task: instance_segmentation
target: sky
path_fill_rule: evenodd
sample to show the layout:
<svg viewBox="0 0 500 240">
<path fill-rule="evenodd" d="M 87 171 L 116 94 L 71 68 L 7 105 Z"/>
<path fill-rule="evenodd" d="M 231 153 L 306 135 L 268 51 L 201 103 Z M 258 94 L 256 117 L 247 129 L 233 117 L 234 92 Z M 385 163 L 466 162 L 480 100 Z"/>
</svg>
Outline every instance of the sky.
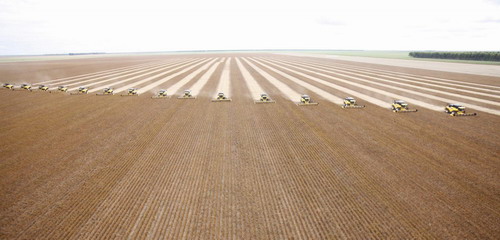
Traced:
<svg viewBox="0 0 500 240">
<path fill-rule="evenodd" d="M 256 49 L 325 49 L 348 50 L 433 50 L 456 51 L 500 51 L 500 0 L 420 0 L 416 1 L 402 0 L 261 0 L 244 1 L 234 0 L 139 0 L 135 1 L 121 0 L 0 0 L 0 55 L 19 55 L 88 52 L 131 52 Z"/>
</svg>

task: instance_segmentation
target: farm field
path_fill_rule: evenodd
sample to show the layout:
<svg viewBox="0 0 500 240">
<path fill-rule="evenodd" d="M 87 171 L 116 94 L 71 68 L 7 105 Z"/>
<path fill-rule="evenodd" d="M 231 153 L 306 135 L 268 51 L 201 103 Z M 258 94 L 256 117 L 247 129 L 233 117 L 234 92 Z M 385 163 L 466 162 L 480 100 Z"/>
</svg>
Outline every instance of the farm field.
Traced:
<svg viewBox="0 0 500 240">
<path fill-rule="evenodd" d="M 210 239 L 496 239 L 500 234 L 500 78 L 496 77 L 328 59 L 261 53 L 152 55 L 93 58 L 65 61 L 0 63 L 0 83 L 48 85 L 51 92 L 0 89 L 0 239 Z M 469 112 L 479 114 L 471 117 L 452 117 L 443 112 L 445 104 L 455 102 L 464 104 Z M 394 99 L 406 100 L 416 113 L 393 113 L 389 107 Z M 347 95 L 356 98 L 363 109 L 344 109 L 340 107 Z M 88 94 L 74 96 L 56 90 L 62 84 L 74 93 L 82 86 L 90 88 Z M 308 94 L 318 106 L 296 106 L 301 94 Z M 272 104 L 253 104 L 264 91 L 277 102 Z M 231 98 L 232 102 L 210 102 L 221 91 Z M 107 87 L 113 87 L 115 96 L 95 96 Z M 176 99 L 188 88 L 197 99 Z M 171 98 L 151 99 L 161 89 L 165 89 Z M 139 96 L 121 97 L 130 88 L 137 88 Z"/>
<path fill-rule="evenodd" d="M 392 51 L 370 50 L 327 50 L 309 51 L 306 50 L 302 51 L 294 51 L 289 53 L 304 53 L 321 54 L 342 56 L 363 57 L 377 58 L 398 59 L 402 59 L 420 61 L 440 62 L 461 63 L 471 64 L 494 65 L 500 65 L 500 62 L 496 61 L 479 61 L 469 60 L 447 59 L 443 59 L 421 58 L 416 58 L 409 56 L 410 51 Z"/>
</svg>

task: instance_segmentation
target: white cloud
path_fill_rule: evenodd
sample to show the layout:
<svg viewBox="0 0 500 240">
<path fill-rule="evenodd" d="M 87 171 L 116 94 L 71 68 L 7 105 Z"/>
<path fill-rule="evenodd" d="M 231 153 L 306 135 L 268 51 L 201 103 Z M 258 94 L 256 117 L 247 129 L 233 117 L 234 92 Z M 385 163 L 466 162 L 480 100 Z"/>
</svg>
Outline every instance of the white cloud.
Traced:
<svg viewBox="0 0 500 240">
<path fill-rule="evenodd" d="M 377 49 L 411 50 L 416 49 L 455 50 L 498 50 L 500 39 L 500 24 L 497 20 L 500 7 L 497 1 L 461 0 L 423 0 L 419 1 L 385 0 L 374 1 L 364 0 L 339 1 L 333 0 L 269 1 L 259 0 L 249 1 L 214 0 L 210 1 L 161 1 L 147 0 L 137 1 L 99 0 L 75 1 L 53 0 L 2 0 L 0 6 L 0 45 L 8 47 L 0 50 L 0 54 L 31 54 L 103 51 L 107 52 L 230 49 Z"/>
</svg>

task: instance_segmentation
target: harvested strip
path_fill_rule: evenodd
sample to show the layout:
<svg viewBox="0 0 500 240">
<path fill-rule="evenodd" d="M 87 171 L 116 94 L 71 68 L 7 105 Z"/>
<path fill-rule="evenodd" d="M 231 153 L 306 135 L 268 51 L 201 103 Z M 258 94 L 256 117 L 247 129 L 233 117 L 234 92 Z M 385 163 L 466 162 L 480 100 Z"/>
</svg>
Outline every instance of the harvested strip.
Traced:
<svg viewBox="0 0 500 240">
<path fill-rule="evenodd" d="M 309 79 L 339 90 L 351 95 L 361 98 L 374 104 L 384 108 L 388 107 L 390 103 L 385 102 L 383 101 L 369 96 L 346 88 L 340 86 L 318 78 L 296 71 L 292 69 L 277 65 L 265 60 L 261 60 L 278 67 L 298 75 L 303 76 Z M 403 99 L 414 104 L 436 111 L 442 111 L 442 107 L 430 104 L 414 99 L 410 99 L 404 96 L 396 94 L 370 87 L 365 86 L 361 84 L 353 83 L 349 81 L 318 73 L 304 69 L 300 68 L 301 70 L 314 73 L 322 76 L 355 86 L 356 87 L 362 88 L 378 93 L 385 95 L 389 97 L 399 99 Z M 283 65 L 288 65 L 286 64 L 283 63 Z"/>
<path fill-rule="evenodd" d="M 166 69 L 188 62 L 192 62 L 195 60 L 190 60 L 192 61 L 185 61 L 178 63 L 165 65 L 161 66 L 134 72 L 110 78 L 106 78 L 106 79 L 100 81 L 94 82 L 87 84 L 83 84 L 87 87 L 95 86 L 96 85 L 100 84 L 97 88 L 108 86 L 109 84 L 113 84 L 114 83 L 110 81 L 112 81 L 125 78 L 124 80 L 125 81 L 129 81 L 148 75 L 158 72 L 163 71 Z M 72 91 L 78 89 L 78 87 L 74 87 L 76 88 L 69 88 L 68 91 Z M 130 78 L 126 78 L 130 76 L 134 76 Z M 82 85 L 82 82 L 77 85 Z M 136 75 L 140 73 L 143 73 L 139 75 Z M 102 84 L 103 83 L 107 83 L 106 84 Z M 75 85 L 77 84 L 73 84 L 71 85 Z"/>
<path fill-rule="evenodd" d="M 150 90 L 170 80 L 175 77 L 180 75 L 198 66 L 203 63 L 205 63 L 211 59 L 211 58 L 202 62 L 184 69 L 173 74 L 167 77 L 155 82 L 148 85 L 140 89 L 139 92 L 142 93 Z M 195 77 L 198 73 L 202 71 L 206 69 L 206 67 L 217 59 L 217 58 L 212 60 L 206 64 L 201 68 L 194 72 L 198 72 L 195 74 L 191 73 L 189 76 L 191 77 L 188 81 Z M 176 92 L 172 91 L 170 92 L 174 93 Z M 187 78 L 186 76 L 183 80 Z"/>
<path fill-rule="evenodd" d="M 387 70 L 377 69 L 366 67 L 362 67 L 356 66 L 356 68 L 374 70 L 372 71 L 377 71 L 391 73 L 401 75 L 411 76 L 419 78 L 426 78 L 430 80 L 432 79 L 435 80 L 439 80 L 438 83 L 444 82 L 457 83 L 461 84 L 465 84 L 473 86 L 488 87 L 486 88 L 500 89 L 500 86 L 496 86 L 484 84 L 473 83 L 460 81 L 436 77 L 429 76 L 415 75 L 416 74 L 403 73 L 395 71 L 391 71 Z M 338 65 L 342 65 L 351 67 L 355 67 L 354 66 L 346 64 L 336 63 L 334 64 Z"/>
<path fill-rule="evenodd" d="M 493 92 L 500 93 L 500 91 L 481 88 L 465 86 L 461 85 L 454 84 L 444 83 L 435 84 L 435 81 L 431 81 L 420 78 L 401 76 L 394 74 L 379 73 L 379 72 L 368 70 L 359 70 L 356 68 L 347 68 L 334 66 L 330 66 L 322 64 L 317 64 L 310 62 L 298 61 L 294 61 L 290 60 L 285 62 L 292 62 L 299 63 L 302 65 L 306 65 L 319 67 L 323 68 L 334 69 L 356 72 L 363 74 L 364 73 L 370 73 L 387 78 L 397 80 L 399 84 L 401 81 L 420 84 L 428 86 L 432 86 L 462 92 L 491 97 L 496 98 L 500 98 L 500 95 L 496 94 L 491 94 L 474 91 L 462 89 L 459 88 L 466 88 L 478 90 L 483 91 L 488 91 Z M 449 85 L 454 87 L 450 87 L 439 85 L 439 84 Z M 401 77 L 410 78 L 408 79 L 404 79 Z M 413 78 L 415 80 L 409 80 Z M 430 81 L 432 83 L 426 83 Z"/>
<path fill-rule="evenodd" d="M 192 91 L 193 95 L 199 95 L 201 90 L 206 84 L 219 65 L 220 62 L 216 62 L 215 64 L 211 66 L 209 70 L 190 88 Z"/>
<path fill-rule="evenodd" d="M 35 83 L 34 84 L 34 85 L 43 84 L 51 84 L 54 82 L 72 79 L 77 78 L 82 78 L 87 76 L 91 76 L 104 74 L 121 70 L 138 67 L 151 65 L 152 64 L 156 64 L 159 62 L 157 61 L 153 61 L 155 62 L 150 62 L 142 64 L 117 68 L 116 69 L 106 70 L 90 73 L 74 76 L 62 78 L 51 80 Z"/>
<path fill-rule="evenodd" d="M 72 82 L 85 80 L 97 77 L 109 76 L 109 75 L 117 73 L 126 72 L 132 70 L 141 69 L 153 66 L 157 66 L 174 61 L 175 60 L 171 60 L 167 61 L 157 62 L 151 64 L 136 66 L 130 67 L 123 69 L 117 70 L 113 70 L 108 72 L 95 74 L 86 74 L 86 76 L 78 77 L 71 77 L 71 79 L 61 79 L 51 80 L 51 82 L 47 84 L 50 85 L 64 85 Z"/>
<path fill-rule="evenodd" d="M 220 78 L 219 83 L 216 89 L 218 94 L 218 92 L 222 92 L 228 96 L 230 96 L 230 69 L 231 57 L 228 57 L 226 61 Z"/>
<path fill-rule="evenodd" d="M 89 90 L 89 93 L 99 91 L 104 87 L 111 86 L 116 86 L 123 83 L 128 82 L 147 75 L 151 74 L 153 72 L 147 72 L 149 73 L 141 74 L 141 75 L 119 81 L 110 83 L 105 85 L 102 85 L 93 89 Z M 175 67 L 181 65 L 190 64 L 201 60 L 191 60 L 189 61 L 185 61 L 171 65 L 170 65 L 159 70 L 158 71 L 162 71 L 169 68 Z M 169 71 L 159 72 L 161 73 L 145 78 L 151 80 L 162 76 L 171 72 L 170 69 Z M 156 72 L 158 72 L 157 71 L 153 71 Z"/>
<path fill-rule="evenodd" d="M 410 98 L 385 91 L 379 89 L 366 86 L 346 80 L 309 70 L 299 67 L 295 67 L 307 72 L 309 72 L 345 83 L 379 93 L 395 98 L 404 99 L 415 104 L 429 109 L 438 111 L 442 111 L 442 107 L 425 103 L 415 99 L 410 99 Z M 358 78 L 347 76 L 347 77 L 361 81 L 367 82 L 372 84 L 381 86 L 385 88 L 389 88 L 400 91 L 404 92 L 408 92 L 412 94 L 422 96 L 427 98 L 449 103 L 458 101 L 454 100 L 423 93 L 412 91 L 401 88 L 378 83 Z M 479 106 L 472 104 L 468 103 L 464 104 L 471 108 L 481 111 L 497 115 L 500 115 L 500 111 L 489 108 Z M 293 67 L 295 66 L 284 63 L 281 64 Z M 341 73 L 337 75 L 342 75 Z"/>
<path fill-rule="evenodd" d="M 272 84 L 283 93 L 286 97 L 292 101 L 295 99 L 299 99 L 300 98 L 300 94 L 292 89 L 288 86 L 279 80 L 270 75 L 244 58 L 241 58 L 249 65 Z"/>
<path fill-rule="evenodd" d="M 263 63 L 254 59 L 253 60 L 273 71 L 285 77 L 295 83 L 314 92 L 319 95 L 331 102 L 337 104 L 342 104 L 343 100 L 339 97 L 325 91 L 315 86 L 305 82 L 304 81 L 287 74 L 274 68 L 270 67 L 270 66 Z M 296 96 L 299 94 L 297 92 Z M 295 97 L 292 99 L 296 99 L 296 97 Z M 271 77 L 273 76 L 269 76 L 267 77 Z"/>
<path fill-rule="evenodd" d="M 138 71 L 152 69 L 164 66 L 164 64 L 160 64 L 162 65 L 156 65 L 152 67 L 142 68 L 124 71 L 118 72 L 113 74 L 105 75 L 98 77 L 94 78 L 92 77 L 89 79 L 85 78 L 85 81 L 84 79 L 74 80 L 68 81 L 72 83 L 68 83 L 64 84 L 62 83 L 58 83 L 58 85 L 64 85 L 68 86 L 83 85 L 89 82 L 93 82 L 97 80 L 106 79 L 116 76 L 120 77 L 127 73 L 134 74 Z M 58 87 L 53 87 L 49 89 L 52 90 L 56 90 L 57 88 Z M 77 82 L 74 81 L 79 81 Z"/>
<path fill-rule="evenodd" d="M 258 100 L 256 99 L 260 99 L 260 94 L 264 93 L 264 91 L 258 83 L 248 71 L 241 63 L 239 59 L 240 58 L 235 58 L 239 69 L 242 74 L 242 75 L 249 90 L 253 99 Z"/>
<path fill-rule="evenodd" d="M 350 72 L 342 70 L 336 70 L 332 71 L 328 70 L 322 70 L 319 68 L 309 64 L 296 63 L 293 65 L 300 65 L 298 66 L 306 65 L 310 68 L 316 69 L 321 71 L 330 73 L 358 80 L 362 80 L 362 79 L 348 75 L 342 74 L 340 73 L 346 73 L 367 78 L 389 83 L 396 83 L 400 85 L 431 92 L 447 95 L 454 97 L 475 101 L 497 106 L 500 106 L 500 103 L 493 101 L 470 96 L 460 95 L 443 91 L 413 85 L 409 84 L 402 83 L 375 77 L 363 74 L 355 73 Z M 285 62 L 291 63 L 288 61 L 280 61 Z M 416 82 L 415 80 L 411 82 Z M 476 93 L 475 91 L 471 93 Z M 499 97 L 498 95 L 494 97 Z M 446 87 L 452 89 L 452 88 Z"/>
</svg>

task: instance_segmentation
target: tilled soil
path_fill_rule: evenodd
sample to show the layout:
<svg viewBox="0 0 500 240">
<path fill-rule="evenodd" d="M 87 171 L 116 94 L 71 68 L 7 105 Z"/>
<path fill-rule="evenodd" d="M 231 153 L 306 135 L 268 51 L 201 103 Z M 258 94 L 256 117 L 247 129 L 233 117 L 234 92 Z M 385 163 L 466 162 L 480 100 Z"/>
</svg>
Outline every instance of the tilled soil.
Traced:
<svg viewBox="0 0 500 240">
<path fill-rule="evenodd" d="M 314 107 L 300 107 L 281 95 L 277 89 L 243 61 L 244 65 L 265 91 L 275 98 L 276 104 L 255 104 L 236 62 L 235 57 L 271 56 L 263 54 L 221 54 L 202 57 L 231 57 L 230 74 L 232 102 L 212 103 L 209 96 L 200 95 L 197 99 L 181 100 L 174 98 L 153 101 L 147 93 L 137 97 L 68 96 L 67 94 L 0 90 L 0 217 L 0 239 L 79 239 L 142 238 L 165 239 L 280 239 L 284 238 L 313 239 L 351 238 L 366 239 L 494 239 L 500 236 L 499 140 L 500 118 L 481 111 L 477 117 L 451 117 L 443 113 L 422 109 L 416 113 L 398 114 L 359 100 L 367 108 L 346 110 L 311 93 L 320 104 Z M 36 78 L 36 69 L 58 74 L 58 78 L 110 69 L 94 65 L 86 59 L 71 62 L 17 63 L 19 69 L 30 69 L 23 77 Z M 442 77 L 498 86 L 498 78 L 418 70 L 424 75 Z M 122 63 L 113 58 L 113 66 L 121 67 L 167 59 L 173 56 L 125 57 Z M 201 92 L 215 92 L 224 66 L 221 62 Z M 0 64 L 1 81 L 15 80 L 20 72 Z M 314 59 L 325 64 L 340 63 L 363 67 L 367 64 Z M 297 91 L 303 90 L 274 73 L 268 72 L 273 76 L 284 81 Z M 291 57 L 277 57 L 285 59 L 314 61 L 306 58 Z M 324 89 L 343 97 L 342 92 Z M 185 55 L 179 58 L 196 57 Z"/>
</svg>

